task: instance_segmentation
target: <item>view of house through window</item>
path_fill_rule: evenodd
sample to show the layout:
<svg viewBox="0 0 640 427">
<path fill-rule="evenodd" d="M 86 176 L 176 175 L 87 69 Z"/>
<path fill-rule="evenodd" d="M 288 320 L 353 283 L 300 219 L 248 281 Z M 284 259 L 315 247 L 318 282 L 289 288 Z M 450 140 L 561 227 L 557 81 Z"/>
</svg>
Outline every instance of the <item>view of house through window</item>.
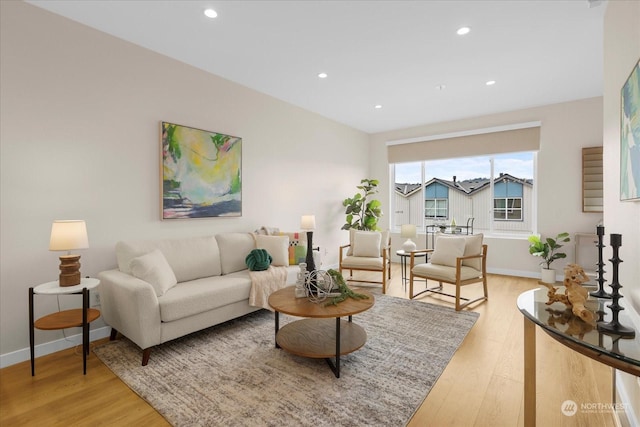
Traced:
<svg viewBox="0 0 640 427">
<path fill-rule="evenodd" d="M 433 230 L 446 225 L 449 231 L 466 233 L 466 226 L 473 226 L 474 233 L 485 232 L 530 235 L 533 231 L 534 199 L 534 152 L 525 152 L 488 156 L 435 160 L 407 163 L 399 163 L 392 165 L 394 180 L 392 203 L 392 223 L 397 229 L 403 224 L 413 223 L 422 232 Z"/>
</svg>

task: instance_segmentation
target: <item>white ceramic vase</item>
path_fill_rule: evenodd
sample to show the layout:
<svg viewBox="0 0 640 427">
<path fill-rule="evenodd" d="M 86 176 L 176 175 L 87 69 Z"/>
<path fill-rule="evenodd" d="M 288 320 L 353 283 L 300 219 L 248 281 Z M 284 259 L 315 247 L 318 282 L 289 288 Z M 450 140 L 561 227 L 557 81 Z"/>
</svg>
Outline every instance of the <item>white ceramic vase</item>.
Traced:
<svg viewBox="0 0 640 427">
<path fill-rule="evenodd" d="M 554 284 L 556 281 L 556 272 L 554 269 L 550 269 L 542 268 L 541 271 L 541 281 L 544 283 Z"/>
</svg>

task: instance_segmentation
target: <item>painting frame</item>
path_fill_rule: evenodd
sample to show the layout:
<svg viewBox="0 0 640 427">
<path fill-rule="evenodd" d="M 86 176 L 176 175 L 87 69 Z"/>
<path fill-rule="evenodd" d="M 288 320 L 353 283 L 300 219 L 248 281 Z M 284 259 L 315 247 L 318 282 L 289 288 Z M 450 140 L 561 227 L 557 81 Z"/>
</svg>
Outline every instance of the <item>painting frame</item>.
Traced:
<svg viewBox="0 0 640 427">
<path fill-rule="evenodd" d="M 640 201 L 640 59 L 638 59 L 630 73 L 621 90 L 620 137 L 620 201 Z"/>
<path fill-rule="evenodd" d="M 165 121 L 160 121 L 160 143 L 161 147 L 160 184 L 161 195 L 160 200 L 162 220 L 227 217 L 242 217 L 242 138 Z"/>
</svg>

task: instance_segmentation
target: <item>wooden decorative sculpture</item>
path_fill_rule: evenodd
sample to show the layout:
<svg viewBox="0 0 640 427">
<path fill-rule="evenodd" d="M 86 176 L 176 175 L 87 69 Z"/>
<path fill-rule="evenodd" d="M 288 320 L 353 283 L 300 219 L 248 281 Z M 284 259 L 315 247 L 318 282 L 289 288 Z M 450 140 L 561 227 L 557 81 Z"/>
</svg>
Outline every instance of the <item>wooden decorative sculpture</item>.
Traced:
<svg viewBox="0 0 640 427">
<path fill-rule="evenodd" d="M 565 288 L 564 294 L 557 294 L 558 289 L 552 285 L 542 282 L 539 283 L 549 288 L 548 294 L 549 301 L 545 304 L 549 305 L 555 302 L 560 302 L 571 308 L 573 313 L 584 321 L 591 324 L 595 322 L 594 317 L 594 313 L 585 307 L 585 303 L 588 297 L 588 291 L 581 284 L 588 282 L 589 278 L 582 267 L 576 264 L 570 264 L 565 267 L 564 272 L 565 276 L 563 284 Z"/>
</svg>

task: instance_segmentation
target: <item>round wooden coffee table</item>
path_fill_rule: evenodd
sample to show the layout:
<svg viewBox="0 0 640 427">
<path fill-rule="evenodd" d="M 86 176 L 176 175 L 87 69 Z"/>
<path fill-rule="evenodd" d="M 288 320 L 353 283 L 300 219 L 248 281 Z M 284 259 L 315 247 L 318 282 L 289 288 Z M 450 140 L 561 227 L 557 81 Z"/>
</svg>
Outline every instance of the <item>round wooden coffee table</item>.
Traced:
<svg viewBox="0 0 640 427">
<path fill-rule="evenodd" d="M 324 306 L 329 300 L 315 304 L 306 298 L 295 298 L 295 285 L 277 291 L 271 294 L 268 301 L 270 306 L 275 310 L 275 336 L 276 346 L 296 355 L 312 358 L 325 358 L 337 378 L 340 378 L 340 356 L 350 353 L 360 348 L 365 344 L 367 336 L 363 328 L 352 322 L 352 316 L 365 311 L 372 307 L 375 302 L 374 296 L 366 291 L 358 290 L 356 292 L 367 295 L 369 299 L 354 299 L 350 298 L 336 305 Z M 279 313 L 305 318 L 288 324 L 279 329 Z M 348 321 L 341 320 L 341 317 L 348 317 Z M 330 358 L 335 357 L 335 364 Z"/>
</svg>

